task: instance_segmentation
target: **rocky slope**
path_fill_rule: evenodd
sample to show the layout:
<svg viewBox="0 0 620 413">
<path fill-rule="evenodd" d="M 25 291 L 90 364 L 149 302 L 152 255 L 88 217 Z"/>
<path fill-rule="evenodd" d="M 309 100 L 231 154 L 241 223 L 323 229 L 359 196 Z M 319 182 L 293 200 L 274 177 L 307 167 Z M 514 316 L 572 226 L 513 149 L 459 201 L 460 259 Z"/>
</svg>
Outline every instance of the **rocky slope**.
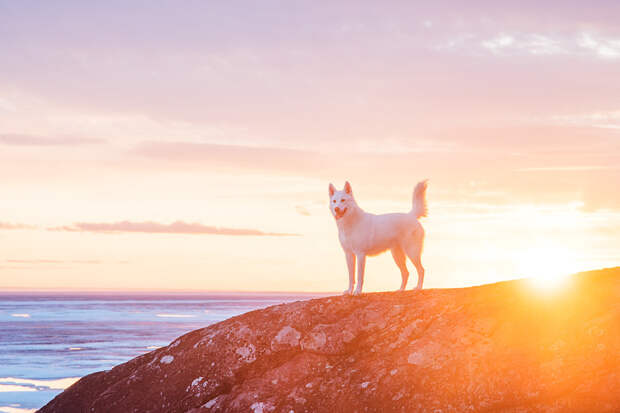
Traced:
<svg viewBox="0 0 620 413">
<path fill-rule="evenodd" d="M 44 413 L 101 412 L 257 412 L 458 412 L 566 412 L 620 412 L 620 268 L 578 274 L 562 289 L 545 293 L 536 290 L 523 280 L 469 288 L 367 294 L 360 297 L 333 297 L 286 304 L 251 312 L 184 335 L 167 346 L 136 358 L 109 371 L 95 373 L 81 379 L 39 411 Z"/>
</svg>

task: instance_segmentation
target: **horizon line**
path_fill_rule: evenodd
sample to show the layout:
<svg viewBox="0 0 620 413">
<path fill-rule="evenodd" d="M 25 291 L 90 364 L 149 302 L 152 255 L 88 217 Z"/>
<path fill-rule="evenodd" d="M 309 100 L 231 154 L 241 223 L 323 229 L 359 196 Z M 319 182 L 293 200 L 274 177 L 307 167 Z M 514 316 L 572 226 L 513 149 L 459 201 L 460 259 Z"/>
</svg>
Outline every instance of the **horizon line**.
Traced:
<svg viewBox="0 0 620 413">
<path fill-rule="evenodd" d="M 260 290 L 256 291 L 246 290 L 199 290 L 177 289 L 116 289 L 112 288 L 108 289 L 78 289 L 56 288 L 43 288 L 11 287 L 6 288 L 0 287 L 0 295 L 13 294 L 47 294 L 51 293 L 58 294 L 150 294 L 188 294 L 186 295 L 211 294 L 220 295 L 227 294 L 268 294 L 283 295 L 287 294 L 306 295 L 313 295 L 340 294 L 335 291 L 294 291 L 272 290 Z"/>
</svg>

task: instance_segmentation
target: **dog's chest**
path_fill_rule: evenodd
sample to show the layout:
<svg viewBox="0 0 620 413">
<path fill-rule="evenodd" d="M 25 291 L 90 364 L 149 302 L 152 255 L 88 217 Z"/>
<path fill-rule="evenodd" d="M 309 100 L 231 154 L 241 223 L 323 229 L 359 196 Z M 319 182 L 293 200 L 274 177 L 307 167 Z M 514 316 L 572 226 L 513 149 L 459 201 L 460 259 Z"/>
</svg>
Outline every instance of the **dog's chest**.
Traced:
<svg viewBox="0 0 620 413">
<path fill-rule="evenodd" d="M 339 240 L 342 246 L 346 250 L 356 252 L 366 250 L 369 233 L 368 235 L 368 228 L 364 228 L 364 225 L 354 225 L 356 226 L 351 226 L 339 228 Z"/>
</svg>

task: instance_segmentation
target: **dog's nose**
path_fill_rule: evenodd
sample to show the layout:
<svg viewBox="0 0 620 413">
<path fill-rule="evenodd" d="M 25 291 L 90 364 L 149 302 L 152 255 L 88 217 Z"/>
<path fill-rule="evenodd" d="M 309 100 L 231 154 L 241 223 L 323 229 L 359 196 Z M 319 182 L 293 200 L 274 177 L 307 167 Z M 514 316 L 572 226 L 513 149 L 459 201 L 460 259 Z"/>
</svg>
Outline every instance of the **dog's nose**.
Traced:
<svg viewBox="0 0 620 413">
<path fill-rule="evenodd" d="M 339 207 L 335 207 L 335 212 L 338 213 L 340 212 L 340 208 Z"/>
</svg>

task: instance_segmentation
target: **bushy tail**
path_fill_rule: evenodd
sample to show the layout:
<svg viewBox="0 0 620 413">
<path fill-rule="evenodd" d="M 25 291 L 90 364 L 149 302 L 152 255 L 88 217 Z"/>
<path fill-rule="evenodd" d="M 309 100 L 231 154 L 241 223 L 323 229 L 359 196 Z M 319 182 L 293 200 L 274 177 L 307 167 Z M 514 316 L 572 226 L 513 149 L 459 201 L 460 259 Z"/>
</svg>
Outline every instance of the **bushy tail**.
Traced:
<svg viewBox="0 0 620 413">
<path fill-rule="evenodd" d="M 417 218 L 426 217 L 428 213 L 426 197 L 426 193 L 428 182 L 428 180 L 425 180 L 418 183 L 415 188 L 413 194 L 413 202 L 412 209 L 411 213 Z"/>
</svg>

